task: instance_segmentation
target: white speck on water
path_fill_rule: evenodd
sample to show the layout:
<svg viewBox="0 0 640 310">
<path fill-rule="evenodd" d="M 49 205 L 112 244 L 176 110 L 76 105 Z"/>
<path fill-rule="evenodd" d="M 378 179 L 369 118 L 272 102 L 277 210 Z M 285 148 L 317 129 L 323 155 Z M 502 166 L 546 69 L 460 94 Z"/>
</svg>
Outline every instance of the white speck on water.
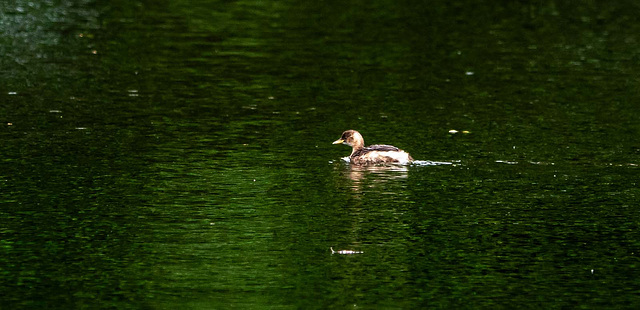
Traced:
<svg viewBox="0 0 640 310">
<path fill-rule="evenodd" d="M 62 113 L 62 111 L 60 110 L 49 110 L 50 113 Z"/>
<path fill-rule="evenodd" d="M 475 73 L 471 71 L 467 71 L 465 74 L 468 76 L 471 76 L 475 74 Z"/>
<path fill-rule="evenodd" d="M 11 91 L 12 92 L 8 92 L 8 95 L 17 95 L 17 92 Z"/>
<path fill-rule="evenodd" d="M 331 254 L 340 254 L 345 255 L 358 254 L 362 254 L 363 252 L 364 251 L 346 250 L 333 250 L 332 246 L 331 248 L 330 246 Z"/>
<path fill-rule="evenodd" d="M 513 161 L 497 160 L 494 162 L 499 163 L 503 163 L 513 165 L 518 164 L 518 162 Z"/>
</svg>

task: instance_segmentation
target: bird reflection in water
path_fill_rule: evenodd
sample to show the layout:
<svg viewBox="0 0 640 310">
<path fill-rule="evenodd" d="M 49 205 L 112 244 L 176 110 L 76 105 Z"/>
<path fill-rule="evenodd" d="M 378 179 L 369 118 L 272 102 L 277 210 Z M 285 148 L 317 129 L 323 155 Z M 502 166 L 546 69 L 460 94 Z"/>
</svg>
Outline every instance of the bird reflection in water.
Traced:
<svg viewBox="0 0 640 310">
<path fill-rule="evenodd" d="M 350 188 L 354 191 L 358 192 L 365 188 L 373 188 L 390 182 L 409 178 L 408 177 L 408 172 L 409 170 L 407 166 L 397 165 L 376 165 L 362 166 L 350 165 L 346 167 L 340 164 L 342 170 L 341 172 L 348 180 L 352 181 Z"/>
</svg>

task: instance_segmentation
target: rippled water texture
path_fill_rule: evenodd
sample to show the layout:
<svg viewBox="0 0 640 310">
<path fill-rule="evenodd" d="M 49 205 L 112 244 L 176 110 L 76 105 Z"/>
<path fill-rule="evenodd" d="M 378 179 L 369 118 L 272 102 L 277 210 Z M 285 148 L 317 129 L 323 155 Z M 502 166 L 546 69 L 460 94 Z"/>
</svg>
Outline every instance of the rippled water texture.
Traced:
<svg viewBox="0 0 640 310">
<path fill-rule="evenodd" d="M 27 1 L 17 0 L 0 3 L 0 308 L 99 309 L 390 309 L 474 309 L 637 308 L 640 304 L 639 122 L 640 16 L 636 2 L 391 1 Z M 419 161 L 411 165 L 358 167 L 341 160 L 352 151 L 343 145 L 331 145 L 347 129 L 360 130 L 367 144 L 394 144 Z"/>
</svg>

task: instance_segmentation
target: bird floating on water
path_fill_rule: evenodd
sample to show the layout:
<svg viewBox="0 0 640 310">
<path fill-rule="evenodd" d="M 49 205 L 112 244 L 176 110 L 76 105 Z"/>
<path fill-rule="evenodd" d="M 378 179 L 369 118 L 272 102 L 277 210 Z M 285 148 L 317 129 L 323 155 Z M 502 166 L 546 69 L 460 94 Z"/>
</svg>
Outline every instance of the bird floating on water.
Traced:
<svg viewBox="0 0 640 310">
<path fill-rule="evenodd" d="M 408 164 L 415 160 L 406 152 L 394 146 L 388 145 L 373 145 L 366 147 L 364 145 L 364 140 L 362 136 L 358 131 L 352 130 L 348 130 L 342 133 L 341 138 L 333 142 L 333 144 L 344 144 L 352 147 L 352 152 L 349 158 L 351 163 L 358 165 L 390 163 Z"/>
</svg>

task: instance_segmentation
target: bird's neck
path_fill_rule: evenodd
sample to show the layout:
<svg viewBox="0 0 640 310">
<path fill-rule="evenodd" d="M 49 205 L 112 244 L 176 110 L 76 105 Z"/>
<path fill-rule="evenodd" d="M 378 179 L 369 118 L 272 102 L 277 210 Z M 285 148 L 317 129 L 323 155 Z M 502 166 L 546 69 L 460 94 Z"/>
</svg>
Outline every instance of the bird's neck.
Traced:
<svg viewBox="0 0 640 310">
<path fill-rule="evenodd" d="M 355 154 L 358 151 L 364 148 L 364 142 L 360 142 L 355 144 L 352 146 L 352 151 L 351 155 Z"/>
</svg>

